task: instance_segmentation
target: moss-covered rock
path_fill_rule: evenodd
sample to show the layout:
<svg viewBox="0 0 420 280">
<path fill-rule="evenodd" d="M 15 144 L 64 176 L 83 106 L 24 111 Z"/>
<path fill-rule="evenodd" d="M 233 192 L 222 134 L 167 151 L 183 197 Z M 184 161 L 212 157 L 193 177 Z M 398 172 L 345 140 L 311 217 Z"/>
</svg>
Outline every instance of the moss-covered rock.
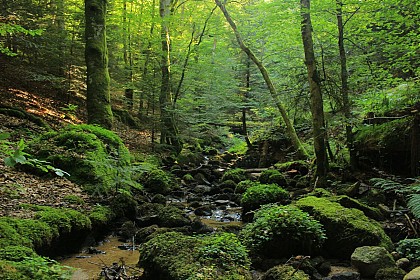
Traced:
<svg viewBox="0 0 420 280">
<path fill-rule="evenodd" d="M 137 207 L 138 205 L 136 201 L 129 192 L 122 192 L 118 194 L 111 200 L 110 206 L 115 215 L 120 218 L 125 217 L 129 219 L 133 220 L 136 218 L 137 212 Z"/>
<path fill-rule="evenodd" d="M 97 126 L 89 125 L 71 125 L 57 132 L 51 132 L 45 133 L 28 144 L 29 152 L 36 158 L 48 161 L 54 166 L 66 171 L 70 174 L 70 180 L 83 185 L 89 185 L 92 192 L 107 192 L 114 189 L 117 183 L 122 181 L 115 178 L 124 178 L 129 180 L 129 174 L 123 170 L 127 170 L 131 160 L 130 153 L 121 140 L 117 135 L 110 131 Z"/>
<path fill-rule="evenodd" d="M 302 271 L 298 270 L 297 270 L 291 266 L 285 265 L 279 265 L 270 269 L 262 276 L 262 280 L 310 280 L 310 277 Z"/>
<path fill-rule="evenodd" d="M 137 223 L 141 226 L 149 226 L 155 224 L 162 227 L 180 227 L 187 226 L 191 224 L 191 220 L 185 216 L 185 213 L 181 210 L 173 206 L 166 206 L 161 204 L 153 203 L 144 203 L 138 207 L 138 214 Z"/>
<path fill-rule="evenodd" d="M 265 204 L 274 203 L 280 203 L 284 204 L 288 200 L 289 196 L 288 192 L 276 184 L 256 184 L 253 186 L 248 188 L 242 196 L 241 200 L 241 204 L 243 208 L 243 212 L 244 214 L 253 210 L 257 209 L 261 206 Z"/>
<path fill-rule="evenodd" d="M 241 194 L 245 193 L 245 192 L 248 188 L 253 186 L 259 183 L 249 180 L 245 180 L 240 182 L 236 185 L 234 193 L 235 192 L 237 194 Z"/>
<path fill-rule="evenodd" d="M 174 280 L 188 279 L 217 280 L 227 279 L 236 280 L 243 280 L 252 279 L 248 271 L 250 263 L 245 249 L 234 235 L 225 233 L 220 235 L 192 237 L 176 232 L 166 232 L 168 233 L 158 234 L 148 241 L 140 246 L 141 257 L 139 265 L 145 269 L 144 278 L 149 279 Z"/>
<path fill-rule="evenodd" d="M 234 168 L 236 169 L 231 169 L 226 171 L 223 175 L 221 179 L 222 181 L 231 180 L 235 182 L 236 183 L 238 183 L 247 179 L 247 177 L 245 172 L 246 171 L 240 168 Z"/>
<path fill-rule="evenodd" d="M 142 176 L 141 181 L 146 190 L 152 193 L 157 194 L 168 194 L 174 187 L 174 181 L 170 174 L 160 169 L 155 168 L 145 173 Z"/>
<path fill-rule="evenodd" d="M 389 252 L 385 248 L 376 246 L 363 246 L 355 249 L 355 250 L 351 256 L 351 265 L 358 269 L 362 277 L 373 277 L 377 273 L 378 269 L 382 268 L 391 267 L 396 267 L 395 261 Z"/>
<path fill-rule="evenodd" d="M 7 218 L 5 216 L 4 220 L 11 226 L 15 229 L 17 234 L 24 240 L 30 240 L 31 247 L 40 248 L 40 247 L 49 245 L 53 239 L 59 235 L 59 232 L 56 228 L 52 227 L 47 223 L 45 221 L 29 219 Z M 28 245 L 23 243 L 23 245 L 29 246 Z"/>
<path fill-rule="evenodd" d="M 299 175 L 303 176 L 308 174 L 308 173 L 310 169 L 310 163 L 306 161 L 302 160 L 297 160 L 299 161 L 293 161 L 282 163 L 278 163 L 274 165 L 276 169 L 277 169 L 281 172 L 286 172 L 294 170 L 298 171 Z"/>
<path fill-rule="evenodd" d="M 240 234 L 241 239 L 246 246 L 250 249 L 253 254 L 274 258 L 288 257 L 292 255 L 307 254 L 312 254 L 320 248 L 325 239 L 325 234 L 321 224 L 306 213 L 293 206 L 266 205 L 255 213 L 254 221 L 246 225 Z"/>
<path fill-rule="evenodd" d="M 95 205 L 89 213 L 88 216 L 91 221 L 92 225 L 93 228 L 97 226 L 103 226 L 114 219 L 115 217 L 115 213 L 109 207 L 100 205 Z"/>
<path fill-rule="evenodd" d="M 343 195 L 340 196 L 330 197 L 330 201 L 337 202 L 341 205 L 347 208 L 354 208 L 360 210 L 368 217 L 372 219 L 380 221 L 384 220 L 384 217 L 381 212 L 378 208 L 371 207 L 357 200 L 347 196 Z"/>
<path fill-rule="evenodd" d="M 325 198 L 319 198 L 310 196 L 301 199 L 296 202 L 296 206 L 311 215 L 322 223 L 326 231 L 327 239 L 323 247 L 331 256 L 341 258 L 349 258 L 355 248 L 363 246 L 381 246 L 390 251 L 393 246 L 391 240 L 384 232 L 380 224 L 366 217 L 363 212 L 357 209 L 348 209 L 335 202 L 332 202 Z"/>
<path fill-rule="evenodd" d="M 273 169 L 267 169 L 262 172 L 259 178 L 259 181 L 264 184 L 271 184 L 275 183 L 276 184 L 283 187 L 287 186 L 287 180 L 285 176 L 277 170 Z"/>
<path fill-rule="evenodd" d="M 400 268 L 396 267 L 389 267 L 385 268 L 379 268 L 375 275 L 375 280 L 402 280 L 406 274 L 406 272 Z"/>
</svg>

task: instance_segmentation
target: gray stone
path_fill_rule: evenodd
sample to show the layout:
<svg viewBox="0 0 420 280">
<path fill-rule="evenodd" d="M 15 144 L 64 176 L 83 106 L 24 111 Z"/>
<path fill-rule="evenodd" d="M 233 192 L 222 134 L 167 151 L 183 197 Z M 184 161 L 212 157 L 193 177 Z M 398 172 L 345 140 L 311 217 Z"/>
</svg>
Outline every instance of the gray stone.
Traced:
<svg viewBox="0 0 420 280">
<path fill-rule="evenodd" d="M 405 269 L 409 267 L 411 262 L 410 261 L 408 258 L 401 258 L 397 260 L 396 263 L 397 266 L 402 269 Z"/>
<path fill-rule="evenodd" d="M 341 272 L 328 277 L 325 277 L 324 280 L 360 280 L 360 275 L 358 272 L 354 272 L 348 271 L 350 272 Z"/>
<path fill-rule="evenodd" d="M 380 268 L 391 267 L 396 266 L 395 262 L 391 255 L 385 248 L 376 246 L 364 246 L 356 248 L 354 252 L 351 256 L 351 263 L 354 267 L 358 269 L 362 277 L 373 277 Z"/>
</svg>

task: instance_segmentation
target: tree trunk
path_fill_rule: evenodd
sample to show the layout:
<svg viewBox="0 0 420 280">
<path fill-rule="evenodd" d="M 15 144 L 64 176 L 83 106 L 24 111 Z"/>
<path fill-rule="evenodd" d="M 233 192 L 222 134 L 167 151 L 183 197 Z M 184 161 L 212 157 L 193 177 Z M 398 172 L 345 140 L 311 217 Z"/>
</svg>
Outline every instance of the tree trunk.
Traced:
<svg viewBox="0 0 420 280">
<path fill-rule="evenodd" d="M 162 57 L 161 55 L 161 74 L 162 72 L 161 89 L 159 99 L 161 118 L 161 144 L 165 144 L 172 145 L 178 153 L 181 148 L 181 144 L 177 136 L 177 130 L 174 118 L 174 112 L 172 106 L 173 101 L 171 79 L 171 75 L 170 66 L 171 62 L 170 57 L 170 43 L 171 45 L 169 30 L 169 17 L 171 13 L 172 0 L 160 0 L 160 15 L 162 20 L 161 27 Z"/>
<path fill-rule="evenodd" d="M 336 0 L 337 23 L 338 31 L 338 43 L 340 56 L 341 76 L 341 92 L 343 103 L 343 107 L 346 124 L 346 133 L 347 147 L 349 151 L 350 159 L 350 165 L 353 170 L 357 167 L 357 162 L 354 147 L 354 139 L 352 130 L 351 119 L 351 107 L 348 94 L 349 90 L 348 82 L 347 59 L 344 42 L 344 26 L 343 21 L 342 8 L 343 4 L 341 0 Z"/>
<path fill-rule="evenodd" d="M 284 106 L 278 96 L 278 94 L 269 76 L 268 72 L 265 67 L 262 63 L 249 48 L 243 41 L 242 37 L 238 30 L 236 25 L 230 16 L 224 5 L 219 0 L 215 0 L 216 4 L 220 8 L 231 27 L 236 37 L 238 43 L 243 52 L 247 54 L 247 55 L 253 62 L 257 66 L 261 73 L 272 97 L 286 125 L 287 132 L 290 139 L 293 145 L 297 151 L 300 158 L 308 158 L 308 154 L 299 139 L 292 123 L 288 116 Z"/>
<path fill-rule="evenodd" d="M 108 129 L 112 128 L 113 118 L 110 101 L 110 90 L 109 86 L 110 80 L 108 69 L 108 55 L 106 41 L 106 0 L 85 0 L 85 20 L 86 24 L 85 31 L 86 44 L 85 49 L 85 56 L 87 68 L 87 103 L 88 123 L 92 124 L 96 124 Z"/>
<path fill-rule="evenodd" d="M 328 163 L 326 150 L 325 139 L 326 131 L 324 121 L 323 101 L 322 97 L 319 74 L 317 70 L 312 37 L 312 27 L 310 15 L 310 0 L 301 0 L 301 15 L 302 19 L 301 30 L 303 44 L 305 56 L 305 62 L 308 73 L 308 80 L 310 88 L 310 96 L 312 119 L 314 143 L 314 147 L 316 158 L 316 171 L 315 175 L 318 179 L 316 181 L 320 187 L 326 184 L 326 176 L 328 167 Z"/>
</svg>

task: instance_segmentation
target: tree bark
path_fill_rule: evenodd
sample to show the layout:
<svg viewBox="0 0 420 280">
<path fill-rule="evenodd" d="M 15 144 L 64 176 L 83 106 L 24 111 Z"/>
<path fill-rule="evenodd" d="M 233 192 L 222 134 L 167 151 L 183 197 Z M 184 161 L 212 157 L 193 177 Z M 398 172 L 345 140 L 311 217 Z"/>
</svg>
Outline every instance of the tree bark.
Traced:
<svg viewBox="0 0 420 280">
<path fill-rule="evenodd" d="M 354 147 L 354 138 L 352 130 L 351 119 L 351 107 L 349 99 L 348 73 L 347 68 L 347 58 L 345 50 L 344 37 L 344 27 L 342 9 L 343 4 L 341 0 L 336 0 L 336 6 L 338 34 L 338 42 L 340 58 L 341 74 L 341 94 L 343 102 L 343 107 L 346 124 L 345 126 L 346 130 L 346 134 L 347 146 L 349 152 L 350 158 L 350 165 L 353 170 L 357 167 L 357 162 Z"/>
<path fill-rule="evenodd" d="M 113 118 L 110 100 L 110 79 L 108 69 L 108 54 L 106 40 L 106 11 L 107 7 L 106 0 L 85 0 L 85 23 L 86 21 L 85 34 L 86 43 L 85 50 L 85 57 L 87 68 L 87 103 L 88 123 L 92 124 L 96 124 L 108 129 L 112 128 Z"/>
<path fill-rule="evenodd" d="M 160 0 L 161 31 L 162 54 L 161 59 L 161 74 L 162 72 L 161 89 L 159 99 L 161 118 L 161 138 L 160 140 L 161 144 L 165 144 L 172 145 L 178 153 L 181 148 L 181 143 L 177 136 L 177 128 L 176 128 L 174 112 L 172 107 L 173 99 L 171 80 L 171 72 L 170 67 L 171 63 L 170 54 L 170 47 L 171 43 L 169 29 L 169 17 L 171 13 L 172 0 Z"/>
<path fill-rule="evenodd" d="M 300 158 L 308 158 L 308 154 L 299 139 L 292 123 L 288 116 L 285 108 L 278 96 L 278 94 L 270 78 L 267 70 L 262 63 L 249 48 L 244 42 L 238 30 L 236 25 L 230 16 L 224 5 L 219 0 L 215 0 L 215 2 L 222 12 L 230 25 L 235 35 L 237 41 L 241 49 L 253 62 L 257 66 L 261 73 L 272 97 L 286 125 L 287 132 L 290 139 Z"/>
<path fill-rule="evenodd" d="M 326 132 L 324 119 L 323 102 L 319 74 L 317 70 L 312 37 L 312 27 L 310 15 L 310 0 L 301 0 L 301 15 L 302 19 L 301 30 L 303 44 L 305 56 L 305 62 L 308 74 L 308 80 L 310 88 L 310 95 L 312 119 L 314 144 L 314 148 L 316 157 L 316 171 L 315 175 L 318 179 L 316 181 L 320 187 L 326 184 L 326 176 L 328 167 L 328 163 L 326 150 L 325 139 Z"/>
</svg>

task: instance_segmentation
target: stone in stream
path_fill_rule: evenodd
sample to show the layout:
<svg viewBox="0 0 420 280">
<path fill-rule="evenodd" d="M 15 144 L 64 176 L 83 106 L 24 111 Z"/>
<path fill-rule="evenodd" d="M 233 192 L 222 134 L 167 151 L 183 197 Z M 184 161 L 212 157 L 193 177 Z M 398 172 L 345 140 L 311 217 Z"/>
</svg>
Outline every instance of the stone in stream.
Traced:
<svg viewBox="0 0 420 280">
<path fill-rule="evenodd" d="M 391 267 L 396 267 L 395 262 L 391 255 L 385 248 L 376 246 L 363 246 L 355 249 L 354 253 L 351 256 L 351 263 L 360 273 L 364 277 L 373 277 L 380 268 Z"/>
<path fill-rule="evenodd" d="M 418 267 L 417 267 L 412 270 L 406 275 L 404 276 L 403 280 L 419 280 L 420 278 L 420 266 Z"/>
<path fill-rule="evenodd" d="M 213 212 L 210 205 L 204 205 L 199 207 L 194 210 L 194 214 L 198 216 L 211 216 Z"/>
</svg>

